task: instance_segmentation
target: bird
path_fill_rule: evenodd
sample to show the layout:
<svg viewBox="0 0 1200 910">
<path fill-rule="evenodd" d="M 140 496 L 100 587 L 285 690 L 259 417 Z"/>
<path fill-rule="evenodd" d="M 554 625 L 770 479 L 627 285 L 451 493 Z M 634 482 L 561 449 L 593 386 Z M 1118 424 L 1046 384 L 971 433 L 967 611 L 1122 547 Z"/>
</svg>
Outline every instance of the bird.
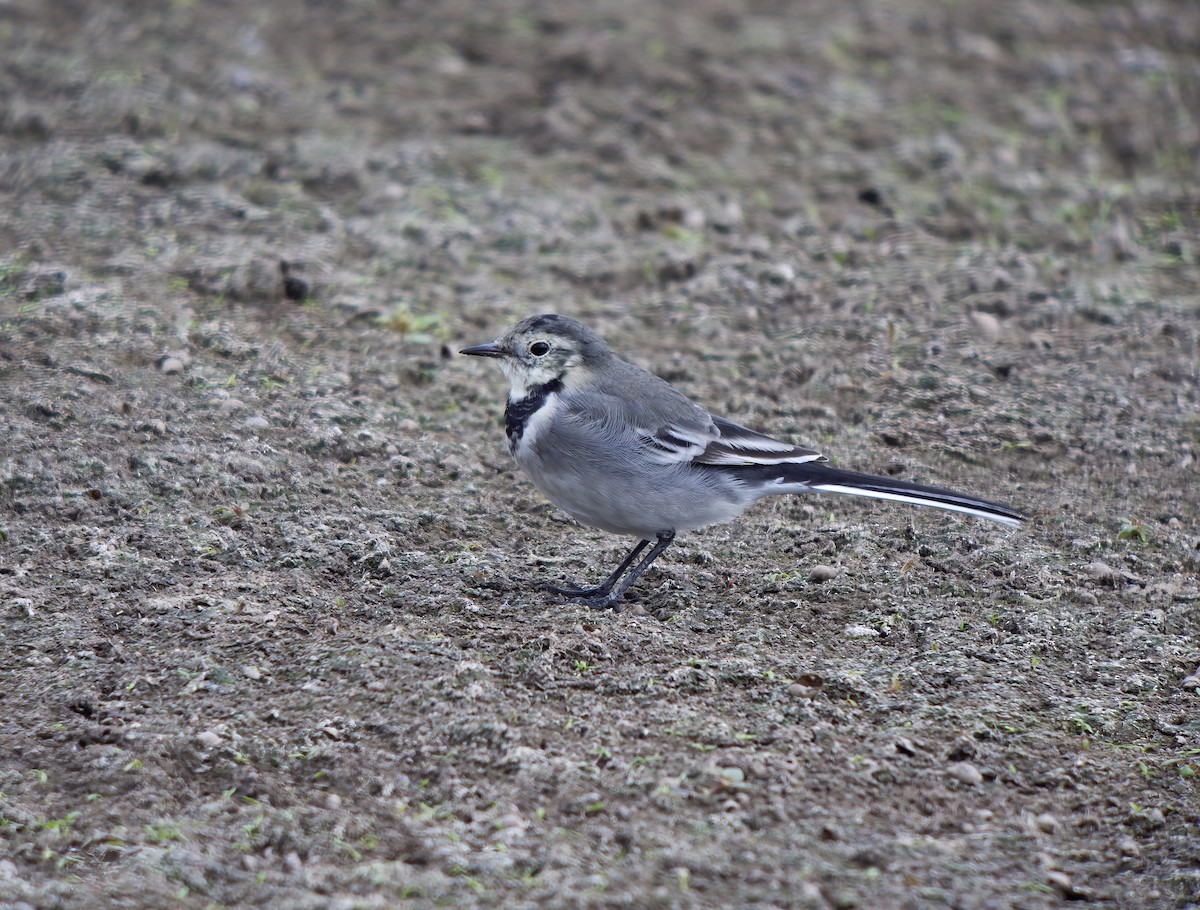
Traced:
<svg viewBox="0 0 1200 910">
<path fill-rule="evenodd" d="M 731 520 L 765 496 L 796 493 L 839 493 L 947 510 L 1016 527 L 1025 516 L 1005 505 L 952 490 L 842 469 L 815 450 L 781 441 L 706 411 L 660 377 L 615 355 L 598 333 L 576 319 L 555 314 L 532 315 L 504 330 L 495 340 L 462 349 L 461 354 L 494 359 L 511 384 L 503 421 L 509 449 L 517 464 L 549 501 L 584 525 L 638 541 L 605 581 L 593 587 L 541 583 L 537 587 L 595 607 L 619 610 L 627 591 L 680 533 Z"/>
</svg>

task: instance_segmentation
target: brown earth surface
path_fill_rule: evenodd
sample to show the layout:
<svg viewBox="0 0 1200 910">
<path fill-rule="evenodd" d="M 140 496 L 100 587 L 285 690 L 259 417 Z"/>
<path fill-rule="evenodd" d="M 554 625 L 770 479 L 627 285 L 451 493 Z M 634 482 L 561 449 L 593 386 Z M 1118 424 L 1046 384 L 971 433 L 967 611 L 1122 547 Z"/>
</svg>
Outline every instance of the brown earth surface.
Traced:
<svg viewBox="0 0 1200 910">
<path fill-rule="evenodd" d="M 881 908 L 1200 907 L 1200 188 L 1200 5 L 1188 2 L 619 2 L 8 2 L 0 7 L 0 900 L 3 908 L 778 907 Z M 686 536 L 644 577 L 623 613 L 595 613 L 532 589 L 537 578 L 600 578 L 631 543 L 571 524 L 510 463 L 499 427 L 506 385 L 491 365 L 453 355 L 527 314 L 573 314 L 716 413 L 823 450 L 846 466 L 965 489 L 1029 511 L 1023 530 L 843 497 L 775 498 L 734 523 Z"/>
</svg>

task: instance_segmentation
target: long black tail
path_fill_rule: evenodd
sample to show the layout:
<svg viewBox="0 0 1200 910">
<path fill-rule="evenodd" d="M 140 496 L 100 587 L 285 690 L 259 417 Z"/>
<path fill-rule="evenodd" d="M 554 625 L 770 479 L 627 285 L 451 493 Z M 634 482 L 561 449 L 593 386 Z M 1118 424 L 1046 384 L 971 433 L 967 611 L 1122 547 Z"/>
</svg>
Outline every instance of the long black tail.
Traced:
<svg viewBox="0 0 1200 910">
<path fill-rule="evenodd" d="M 776 484 L 779 488 L 770 492 L 827 492 L 867 497 L 958 512 L 1013 526 L 1019 525 L 1025 518 L 1022 514 L 1005 505 L 946 489 L 836 468 L 824 463 L 803 462 L 737 467 L 738 474 L 761 481 L 766 489 Z"/>
</svg>

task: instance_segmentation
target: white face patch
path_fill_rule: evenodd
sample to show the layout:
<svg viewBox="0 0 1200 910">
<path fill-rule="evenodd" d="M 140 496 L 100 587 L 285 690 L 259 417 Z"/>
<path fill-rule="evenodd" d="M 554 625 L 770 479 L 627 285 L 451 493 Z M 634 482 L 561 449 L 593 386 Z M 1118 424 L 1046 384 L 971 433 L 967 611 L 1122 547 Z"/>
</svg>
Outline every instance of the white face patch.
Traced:
<svg viewBox="0 0 1200 910">
<path fill-rule="evenodd" d="M 569 375 L 580 360 L 579 352 L 573 352 L 566 358 L 549 355 L 543 359 L 537 358 L 528 355 L 524 358 L 508 357 L 500 360 L 499 365 L 511 384 L 510 400 L 522 399 L 533 390 Z"/>
</svg>

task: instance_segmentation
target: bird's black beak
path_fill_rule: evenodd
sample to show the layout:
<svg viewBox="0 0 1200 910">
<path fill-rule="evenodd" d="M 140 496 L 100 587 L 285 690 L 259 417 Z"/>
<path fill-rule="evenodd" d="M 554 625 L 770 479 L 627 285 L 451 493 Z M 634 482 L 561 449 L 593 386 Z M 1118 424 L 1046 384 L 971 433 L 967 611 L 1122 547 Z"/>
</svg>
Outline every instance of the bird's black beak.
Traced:
<svg viewBox="0 0 1200 910">
<path fill-rule="evenodd" d="M 465 348 L 459 351 L 460 354 L 488 357 L 503 357 L 508 356 L 508 352 L 494 342 L 487 343 Z"/>
</svg>

